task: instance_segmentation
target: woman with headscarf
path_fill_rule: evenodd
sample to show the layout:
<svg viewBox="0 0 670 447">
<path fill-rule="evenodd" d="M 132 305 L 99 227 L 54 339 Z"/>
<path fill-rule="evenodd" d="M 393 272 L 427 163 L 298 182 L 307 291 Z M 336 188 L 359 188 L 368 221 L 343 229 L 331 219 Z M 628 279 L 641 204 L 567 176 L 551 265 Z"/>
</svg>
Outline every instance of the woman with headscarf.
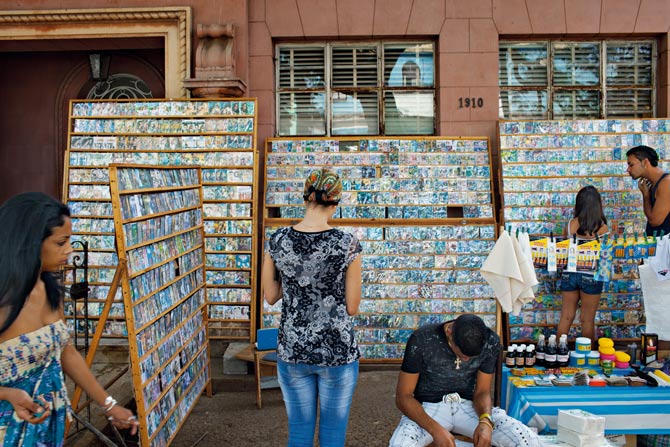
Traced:
<svg viewBox="0 0 670 447">
<path fill-rule="evenodd" d="M 282 305 L 278 342 L 278 378 L 285 402 L 289 424 L 289 446 L 313 446 L 318 407 L 319 415 L 319 446 L 324 447 L 344 446 L 348 416 L 358 376 L 359 349 L 355 339 L 351 316 L 357 314 L 361 296 L 361 245 L 354 235 L 331 227 L 328 223 L 341 199 L 342 184 L 337 174 L 325 168 L 310 173 L 304 187 L 305 216 L 296 226 L 278 229 L 267 242 L 262 274 L 263 291 L 266 301 L 271 305 L 281 299 Z"/>
</svg>

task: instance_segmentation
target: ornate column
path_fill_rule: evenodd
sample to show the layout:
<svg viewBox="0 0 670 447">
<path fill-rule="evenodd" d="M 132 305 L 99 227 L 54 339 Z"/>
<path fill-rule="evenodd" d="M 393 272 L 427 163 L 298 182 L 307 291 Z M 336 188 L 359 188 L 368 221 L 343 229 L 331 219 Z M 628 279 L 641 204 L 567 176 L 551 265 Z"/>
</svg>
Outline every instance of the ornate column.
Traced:
<svg viewBox="0 0 670 447">
<path fill-rule="evenodd" d="M 196 49 L 196 55 L 195 78 L 184 80 L 185 87 L 191 91 L 191 96 L 199 98 L 210 97 L 242 97 L 246 92 L 246 83 L 236 75 L 234 46 L 235 28 L 231 22 L 224 24 L 214 24 L 210 25 L 198 24 L 196 33 L 199 40 Z"/>
</svg>

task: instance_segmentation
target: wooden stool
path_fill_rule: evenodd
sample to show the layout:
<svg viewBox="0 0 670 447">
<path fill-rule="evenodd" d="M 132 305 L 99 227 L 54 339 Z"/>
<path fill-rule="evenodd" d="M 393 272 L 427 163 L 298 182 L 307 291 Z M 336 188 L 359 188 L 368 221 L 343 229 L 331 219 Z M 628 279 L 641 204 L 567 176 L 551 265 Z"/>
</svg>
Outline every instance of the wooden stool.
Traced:
<svg viewBox="0 0 670 447">
<path fill-rule="evenodd" d="M 268 350 L 260 351 L 254 348 L 254 363 L 256 387 L 256 403 L 258 408 L 262 409 L 261 386 L 261 378 L 264 376 L 277 375 L 277 371 L 276 350 Z M 263 374 L 263 372 L 268 372 L 268 374 Z"/>
</svg>

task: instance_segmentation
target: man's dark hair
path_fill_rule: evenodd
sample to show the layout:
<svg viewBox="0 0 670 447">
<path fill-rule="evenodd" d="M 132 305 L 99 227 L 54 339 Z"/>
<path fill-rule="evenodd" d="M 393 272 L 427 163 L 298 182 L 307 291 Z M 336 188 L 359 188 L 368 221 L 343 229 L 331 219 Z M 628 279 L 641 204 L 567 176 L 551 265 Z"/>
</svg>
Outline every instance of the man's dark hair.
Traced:
<svg viewBox="0 0 670 447">
<path fill-rule="evenodd" d="M 475 315 L 469 314 L 462 314 L 454 322 L 452 328 L 452 336 L 454 341 L 462 353 L 469 357 L 477 356 L 481 353 L 488 338 L 489 330 L 481 318 Z"/>
<path fill-rule="evenodd" d="M 638 146 L 634 147 L 627 151 L 626 156 L 634 156 L 639 160 L 648 159 L 651 165 L 655 167 L 658 165 L 659 157 L 656 151 L 652 148 L 643 144 Z"/>
</svg>

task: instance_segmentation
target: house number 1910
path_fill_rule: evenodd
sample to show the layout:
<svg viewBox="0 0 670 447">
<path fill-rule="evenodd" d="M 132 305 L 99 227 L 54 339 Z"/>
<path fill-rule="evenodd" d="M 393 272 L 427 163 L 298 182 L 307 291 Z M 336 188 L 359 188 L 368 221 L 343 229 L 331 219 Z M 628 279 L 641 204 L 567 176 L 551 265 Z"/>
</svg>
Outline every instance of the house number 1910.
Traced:
<svg viewBox="0 0 670 447">
<path fill-rule="evenodd" d="M 483 107 L 484 103 L 484 101 L 482 97 L 475 98 L 475 97 L 470 98 L 470 97 L 465 98 L 461 97 L 458 99 L 459 103 L 459 108 L 479 108 Z"/>
</svg>

